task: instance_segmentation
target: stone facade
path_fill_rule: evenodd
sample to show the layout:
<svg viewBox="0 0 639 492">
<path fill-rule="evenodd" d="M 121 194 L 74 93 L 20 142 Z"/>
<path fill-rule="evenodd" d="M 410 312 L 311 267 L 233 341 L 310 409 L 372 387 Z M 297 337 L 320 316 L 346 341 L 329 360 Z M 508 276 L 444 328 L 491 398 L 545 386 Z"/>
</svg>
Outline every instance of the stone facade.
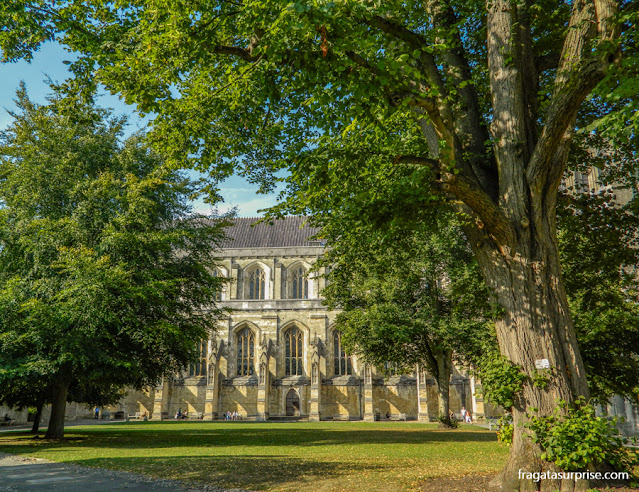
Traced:
<svg viewBox="0 0 639 492">
<path fill-rule="evenodd" d="M 220 321 L 211 340 L 204 344 L 201 363 L 146 393 L 131 392 L 121 403 L 120 408 L 128 413 L 145 412 L 154 419 L 174 416 L 178 410 L 206 419 L 220 419 L 229 411 L 247 419 L 307 418 L 311 420 L 437 419 L 437 395 L 435 381 L 417 368 L 414 374 L 389 376 L 377 368 L 364 366 L 355 357 L 347 357 L 340 348 L 339 334 L 334 331 L 335 312 L 327 310 L 322 304 L 320 294 L 325 281 L 320 270 L 318 275 L 309 274 L 309 269 L 324 252 L 324 245 L 309 238 L 317 231 L 305 225 L 303 217 L 290 217 L 271 225 L 250 226 L 256 219 L 237 219 L 230 233 L 231 237 L 221 252 L 216 274 L 230 279 L 217 304 L 232 310 L 228 317 Z M 481 398 L 473 398 L 472 380 L 455 369 L 451 387 L 451 408 L 457 412 L 463 405 L 477 416 L 484 414 Z"/>
</svg>

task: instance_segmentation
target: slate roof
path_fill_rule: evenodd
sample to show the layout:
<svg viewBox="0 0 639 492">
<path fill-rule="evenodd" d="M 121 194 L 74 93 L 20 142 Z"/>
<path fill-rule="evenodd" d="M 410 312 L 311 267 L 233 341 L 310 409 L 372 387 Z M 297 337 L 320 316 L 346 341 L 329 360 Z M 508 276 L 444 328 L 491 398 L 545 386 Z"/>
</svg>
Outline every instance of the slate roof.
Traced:
<svg viewBox="0 0 639 492">
<path fill-rule="evenodd" d="M 226 229 L 227 240 L 222 243 L 221 248 L 256 248 L 310 246 L 320 246 L 324 244 L 316 240 L 312 241 L 308 239 L 319 231 L 319 228 L 311 227 L 304 223 L 308 217 L 300 216 L 291 216 L 277 220 L 271 225 L 265 222 L 254 225 L 259 219 L 258 217 L 242 218 L 233 219 L 234 225 Z"/>
</svg>

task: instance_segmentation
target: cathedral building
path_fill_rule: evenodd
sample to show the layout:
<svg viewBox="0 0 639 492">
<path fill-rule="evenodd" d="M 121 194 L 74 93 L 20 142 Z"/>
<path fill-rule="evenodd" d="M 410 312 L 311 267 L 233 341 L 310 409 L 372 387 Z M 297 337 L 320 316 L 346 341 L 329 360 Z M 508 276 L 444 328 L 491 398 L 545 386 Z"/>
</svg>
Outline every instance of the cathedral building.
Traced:
<svg viewBox="0 0 639 492">
<path fill-rule="evenodd" d="M 324 252 L 324 245 L 311 237 L 318 231 L 307 225 L 304 217 L 287 217 L 271 225 L 264 223 L 253 225 L 258 218 L 238 218 L 227 233 L 229 237 L 221 250 L 215 274 L 227 278 L 228 282 L 216 302 L 231 312 L 214 329 L 210 340 L 203 341 L 200 348 L 201 359 L 182 374 L 166 380 L 158 387 L 148 393 L 132 392 L 121 402 L 121 409 L 129 413 L 146 412 L 152 419 L 173 417 L 178 410 L 206 420 L 220 419 L 229 412 L 237 412 L 240 418 L 261 420 L 291 418 L 316 420 L 436 419 L 438 408 L 435 381 L 417 367 L 413 374 L 394 374 L 386 370 L 365 365 L 345 352 L 335 322 L 336 312 L 327 310 L 320 296 L 325 283 L 323 268 L 314 274 L 310 269 Z M 483 400 L 475 392 L 472 379 L 455 370 L 451 382 L 451 407 L 455 412 L 464 406 L 476 416 L 483 414 Z"/>
</svg>

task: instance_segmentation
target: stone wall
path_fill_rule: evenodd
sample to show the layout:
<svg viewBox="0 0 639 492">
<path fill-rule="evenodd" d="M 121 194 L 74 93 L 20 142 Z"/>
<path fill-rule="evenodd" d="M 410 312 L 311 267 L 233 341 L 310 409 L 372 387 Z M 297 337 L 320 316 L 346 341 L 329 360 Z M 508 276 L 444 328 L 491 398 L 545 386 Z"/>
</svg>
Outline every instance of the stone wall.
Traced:
<svg viewBox="0 0 639 492">
<path fill-rule="evenodd" d="M 66 406 L 65 416 L 65 420 L 73 420 L 90 418 L 94 418 L 93 408 L 86 405 L 73 402 L 69 402 Z M 29 414 L 28 409 L 19 410 L 0 405 L 0 418 L 4 418 L 7 415 L 14 420 L 16 425 L 21 425 L 26 424 L 32 421 L 32 418 Z M 41 420 L 41 425 L 46 427 L 50 417 L 51 409 L 50 405 L 46 405 L 43 409 Z"/>
</svg>

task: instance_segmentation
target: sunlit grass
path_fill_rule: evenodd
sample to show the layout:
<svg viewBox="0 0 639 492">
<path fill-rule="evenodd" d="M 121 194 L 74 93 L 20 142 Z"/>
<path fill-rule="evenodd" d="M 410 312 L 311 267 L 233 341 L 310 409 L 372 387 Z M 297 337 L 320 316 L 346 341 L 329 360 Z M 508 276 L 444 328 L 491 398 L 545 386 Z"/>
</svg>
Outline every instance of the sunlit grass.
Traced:
<svg viewBox="0 0 639 492">
<path fill-rule="evenodd" d="M 68 427 L 66 436 L 73 439 L 61 442 L 36 441 L 26 434 L 0 433 L 0 451 L 92 466 L 136 472 L 155 477 L 208 483 L 220 486 L 252 489 L 325 491 L 342 490 L 392 491 L 414 489 L 425 478 L 496 473 L 505 463 L 508 448 L 497 443 L 495 433 L 471 426 L 455 430 L 439 430 L 432 424 L 347 422 L 339 423 L 285 423 L 201 422 L 146 422 L 74 427 Z"/>
</svg>

